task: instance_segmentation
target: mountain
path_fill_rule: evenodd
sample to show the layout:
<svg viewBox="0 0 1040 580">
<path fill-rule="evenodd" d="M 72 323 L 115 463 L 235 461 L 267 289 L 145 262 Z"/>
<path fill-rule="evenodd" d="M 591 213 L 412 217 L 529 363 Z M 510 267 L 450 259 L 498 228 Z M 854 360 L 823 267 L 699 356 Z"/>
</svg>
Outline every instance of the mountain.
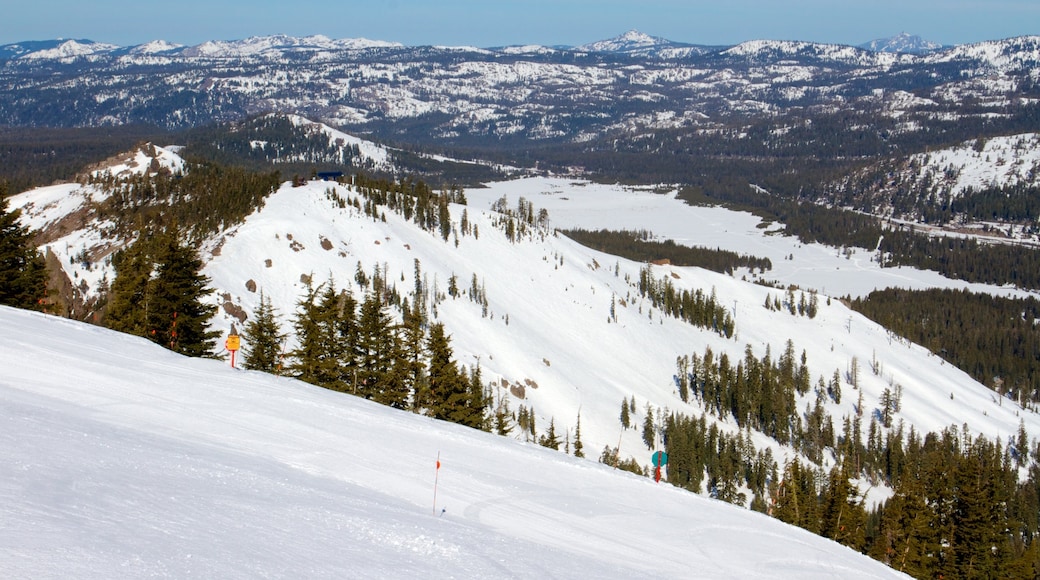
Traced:
<svg viewBox="0 0 1040 580">
<path fill-rule="evenodd" d="M 631 30 L 614 38 L 593 42 L 575 47 L 574 50 L 595 53 L 609 53 L 644 58 L 657 58 L 674 59 L 694 56 L 712 51 L 712 47 L 694 45 L 672 41 L 661 37 L 651 36 L 636 30 Z"/>
<path fill-rule="evenodd" d="M 536 576 L 618 578 L 687 577 L 705 574 L 747 578 L 895 578 L 904 576 L 847 548 L 758 514 L 699 497 L 589 461 L 389 408 L 287 379 L 233 369 L 219 361 L 183 358 L 141 339 L 66 320 L 0 307 L 0 394 L 0 457 L 8 468 L 0 494 L 5 525 L 0 533 L 0 570 L 7 577 L 102 579 L 116 576 L 378 578 L 413 576 L 471 578 Z"/>
<path fill-rule="evenodd" d="M 749 346 L 757 355 L 804 349 L 812 379 L 845 373 L 852 361 L 873 361 L 877 371 L 857 379 L 864 401 L 850 397 L 825 407 L 836 423 L 862 408 L 877 409 L 883 393 L 898 383 L 905 395 L 898 418 L 924 433 L 963 423 L 992 439 L 1015 430 L 1023 417 L 1030 432 L 1040 434 L 1040 416 L 995 398 L 990 390 L 921 348 L 893 339 L 888 332 L 834 301 L 812 319 L 762 307 L 785 294 L 771 284 L 860 296 L 890 285 L 968 287 L 930 273 L 882 269 L 871 259 L 848 260 L 850 255 L 769 233 L 744 214 L 687 206 L 675 198 L 641 190 L 558 179 L 534 178 L 494 183 L 464 192 L 469 205 L 451 205 L 451 233 L 446 240 L 383 204 L 363 210 L 359 199 L 367 188 L 317 180 L 283 184 L 240 224 L 230 224 L 197 244 L 220 311 L 214 328 L 228 329 L 256 311 L 261 291 L 274 303 L 286 331 L 308 279 L 317 285 L 329 279 L 360 296 L 365 293 L 358 271 L 390 281 L 397 293 L 428 304 L 433 318 L 445 322 L 459 361 L 480 365 L 496 396 L 536 411 L 538 425 L 554 422 L 561 433 L 573 432 L 579 412 L 587 448 L 597 450 L 618 445 L 618 409 L 622 400 L 635 395 L 640 404 L 698 415 L 705 409 L 698 403 L 681 401 L 674 380 L 677 358 L 710 349 L 741 361 Z M 687 244 L 769 257 L 776 271 L 736 271 L 732 276 L 695 268 L 654 266 L 647 273 L 682 289 L 718 297 L 736 322 L 732 338 L 664 315 L 638 288 L 646 265 L 589 250 L 548 228 L 649 229 Z M 84 297 L 96 296 L 114 278 L 110 256 L 128 242 L 102 210 L 110 192 L 95 185 L 68 184 L 42 188 L 11 197 L 11 207 L 21 209 L 23 222 L 42 232 L 41 243 Z M 505 231 L 502 212 L 519 206 L 546 218 L 519 239 Z M 99 172 L 142 171 L 171 163 L 167 150 L 155 147 L 155 164 L 143 153 Z M 621 455 L 642 461 L 645 447 L 636 431 L 623 432 Z M 763 437 L 755 444 L 771 448 L 775 458 L 789 456 L 794 450 Z M 683 224 L 711 223 L 696 240 Z M 796 400 L 799 409 L 816 396 L 807 392 Z M 466 290 L 448 296 L 451 284 Z M 990 288 L 993 293 L 1008 294 L 1008 289 Z"/>
<path fill-rule="evenodd" d="M 945 47 L 941 44 L 925 40 L 920 35 L 913 35 L 904 32 L 893 37 L 882 39 L 877 39 L 870 42 L 859 45 L 860 48 L 877 52 L 882 52 L 916 54 L 924 54 L 941 50 Z"/>
<path fill-rule="evenodd" d="M 28 41 L 0 46 L 0 59 L 13 59 L 17 58 L 38 59 L 57 59 L 72 56 L 91 54 L 98 52 L 109 51 L 118 47 L 114 45 L 99 43 L 84 39 L 73 40 L 63 39 L 35 41 Z"/>
<path fill-rule="evenodd" d="M 309 174 L 314 171 L 353 172 L 361 171 L 371 174 L 409 174 L 414 177 L 467 184 L 521 174 L 518 168 L 476 160 L 463 160 L 379 144 L 297 115 L 270 113 L 215 127 L 202 128 L 189 132 L 186 137 L 188 145 L 196 154 L 227 163 L 265 169 L 273 166 L 286 173 Z"/>
<path fill-rule="evenodd" d="M 634 32 L 578 50 L 514 47 L 487 50 L 470 47 L 413 47 L 355 39 L 274 36 L 204 43 L 190 48 L 156 43 L 125 50 L 91 44 L 23 53 L 24 48 L 4 47 L 7 57 L 0 75 L 0 124 L 15 126 L 80 126 L 143 123 L 174 130 L 277 112 L 297 114 L 380 140 L 494 152 L 530 151 L 530 145 L 584 145 L 597 151 L 633 148 L 646 151 L 646 142 L 670 137 L 703 143 L 706 150 L 719 150 L 718 140 L 742 150 L 763 140 L 741 143 L 740 135 L 753 134 L 765 126 L 799 125 L 811 129 L 805 116 L 861 117 L 853 126 L 877 126 L 876 109 L 879 93 L 896 90 L 911 92 L 944 108 L 943 116 L 910 100 L 899 111 L 899 132 L 927 141 L 949 134 L 948 125 L 970 125 L 992 112 L 988 131 L 1005 130 L 992 123 L 1027 125 L 1040 59 L 1035 36 L 940 50 L 924 55 L 877 52 L 853 47 L 799 42 L 753 41 L 733 47 L 690 47 Z M 846 134 L 831 131 L 806 137 L 809 142 Z M 790 143 L 762 143 L 766 147 L 791 147 Z"/>
</svg>

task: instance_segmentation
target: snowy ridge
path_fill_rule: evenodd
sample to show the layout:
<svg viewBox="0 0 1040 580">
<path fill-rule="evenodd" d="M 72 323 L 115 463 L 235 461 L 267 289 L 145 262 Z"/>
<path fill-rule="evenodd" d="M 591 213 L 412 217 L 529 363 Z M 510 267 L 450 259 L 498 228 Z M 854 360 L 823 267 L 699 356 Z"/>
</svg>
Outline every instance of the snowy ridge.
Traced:
<svg viewBox="0 0 1040 580">
<path fill-rule="evenodd" d="M 861 48 L 845 45 L 817 43 L 798 41 L 752 40 L 722 51 L 724 55 L 761 60 L 779 57 L 786 58 L 800 57 L 863 66 L 890 66 L 904 58 L 899 55 L 869 51 Z"/>
<path fill-rule="evenodd" d="M 1027 70 L 1032 70 L 1034 78 L 1040 69 L 1040 36 L 1024 36 L 998 41 L 991 41 L 962 45 L 922 57 L 925 62 L 934 62 L 975 61 L 981 63 L 983 68 L 1003 72 L 1008 72 L 1022 69 Z"/>
<path fill-rule="evenodd" d="M 268 54 L 277 55 L 286 50 L 296 51 L 341 50 L 361 50 L 373 48 L 389 48 L 403 46 L 398 43 L 368 40 L 363 38 L 334 40 L 322 35 L 315 35 L 301 38 L 283 35 L 258 36 L 236 41 L 210 41 L 183 49 L 183 55 L 190 57 L 226 58 L 239 58 L 257 56 Z"/>
<path fill-rule="evenodd" d="M 163 40 L 156 40 L 129 48 L 129 54 L 138 55 L 144 55 L 169 52 L 176 50 L 183 47 L 183 45 L 171 43 Z"/>
<path fill-rule="evenodd" d="M 338 287 L 364 293 L 352 280 L 359 265 L 368 273 L 378 266 L 383 276 L 404 292 L 413 287 L 417 260 L 434 301 L 432 315 L 445 323 L 461 365 L 480 364 L 485 380 L 495 384 L 495 395 L 536 410 L 539 426 L 554 420 L 559 433 L 572 433 L 580 410 L 586 447 L 592 454 L 619 441 L 618 407 L 623 398 L 635 396 L 640 403 L 700 416 L 702 407 L 679 401 L 673 380 L 676 357 L 702 353 L 706 347 L 739 361 L 749 344 L 757 356 L 783 352 L 790 338 L 797 353 L 805 349 L 813 380 L 847 370 L 852 361 L 878 361 L 878 373 L 865 373 L 860 384 L 866 409 L 877 409 L 884 390 L 901 384 L 905 399 L 896 418 L 924 433 L 962 424 L 992 439 L 1013 433 L 1022 419 L 1032 437 L 1040 436 L 1040 418 L 1005 400 L 923 349 L 900 340 L 834 300 L 813 320 L 763 308 L 764 301 L 781 296 L 781 291 L 750 282 L 758 278 L 834 295 L 860 296 L 883 287 L 949 287 L 1019 296 L 1014 290 L 956 283 L 929 272 L 879 268 L 869 255 L 846 256 L 832 248 L 805 244 L 761 230 L 758 218 L 725 210 L 686 206 L 672 194 L 558 179 L 535 178 L 499 183 L 466 192 L 470 205 L 450 207 L 456 226 L 464 210 L 479 235 L 446 242 L 386 209 L 386 223 L 335 201 L 358 196 L 350 186 L 315 181 L 299 187 L 283 186 L 253 216 L 203 245 L 202 254 L 217 306 L 231 305 L 213 321 L 220 331 L 242 322 L 230 313 L 255 311 L 261 291 L 271 299 L 287 329 L 308 275 L 317 285 L 332 277 Z M 654 277 L 670 279 L 677 287 L 717 294 L 722 304 L 735 312 L 735 340 L 658 315 L 632 285 L 643 265 L 589 250 L 563 237 L 544 233 L 514 244 L 492 223 L 497 217 L 489 208 L 504 195 L 511 207 L 522 196 L 548 212 L 552 227 L 645 230 L 684 244 L 720 248 L 771 259 L 774 271 L 727 276 L 694 268 L 653 267 Z M 87 296 L 115 277 L 104 253 L 127 241 L 105 239 L 104 224 L 89 224 L 49 239 L 45 248 L 55 255 Z M 24 209 L 23 221 L 35 228 L 52 229 L 89 200 L 90 190 L 57 185 L 12 197 L 12 206 Z M 443 298 L 453 275 L 462 289 L 474 283 L 487 291 L 488 311 L 464 297 Z M 635 430 L 622 432 L 621 456 L 645 461 L 646 448 Z M 849 396 L 840 404 L 829 403 L 827 410 L 837 421 L 854 412 L 855 397 Z M 771 447 L 778 460 L 792 453 L 764 436 L 755 436 L 756 448 Z M 86 264 L 79 258 L 84 250 L 98 257 Z M 727 433 L 737 426 L 720 421 Z"/>
<path fill-rule="evenodd" d="M 376 169 L 387 171 L 393 170 L 389 152 L 387 148 L 340 131 L 321 123 L 316 123 L 298 115 L 287 115 L 294 126 L 305 127 L 311 131 L 322 133 L 328 137 L 330 145 L 335 145 L 340 147 L 356 145 L 363 156 L 372 161 Z"/>
<path fill-rule="evenodd" d="M 982 103 L 994 116 L 1013 108 L 1040 72 L 1040 53 L 1034 36 L 950 49 L 923 56 L 870 51 L 850 46 L 759 40 L 728 48 L 684 45 L 633 32 L 595 46 L 612 50 L 574 59 L 574 49 L 441 47 L 410 47 L 361 39 L 333 40 L 326 37 L 268 36 L 174 48 L 161 42 L 74 58 L 68 76 L 40 74 L 46 60 L 8 57 L 1 94 L 14 95 L 29 82 L 35 88 L 22 99 L 0 99 L 0 125 L 31 125 L 40 109 L 54 110 L 57 124 L 75 126 L 96 123 L 149 123 L 173 129 L 248 116 L 258 111 L 292 112 L 354 130 L 376 131 L 383 138 L 408 141 L 519 140 L 587 142 L 617 131 L 634 137 L 665 128 L 719 130 L 733 118 L 798 116 L 803 108 L 858 111 L 871 104 L 873 92 L 903 85 L 902 77 L 910 73 L 921 85 L 914 93 L 949 106 L 948 118 L 979 114 L 965 103 Z M 894 112 L 923 117 L 902 127 L 903 131 L 928 130 L 930 110 L 911 108 Z M 184 100 L 184 90 L 199 91 L 228 104 L 214 107 L 212 98 Z M 0 56 L 23 54 L 29 44 L 0 46 Z M 150 105 L 142 108 L 126 97 L 130 92 Z M 71 109 L 62 105 L 71 99 L 81 105 Z M 433 123 L 402 123 L 424 117 Z M 32 48 L 53 47 L 40 42 Z"/>
<path fill-rule="evenodd" d="M 651 36 L 636 30 L 630 30 L 612 39 L 593 42 L 576 47 L 577 50 L 588 52 L 625 52 L 637 49 L 642 49 L 654 47 L 671 45 L 673 43 L 665 38 Z"/>
<path fill-rule="evenodd" d="M 55 47 L 31 52 L 22 55 L 18 58 L 28 61 L 37 60 L 65 60 L 80 57 L 84 57 L 112 52 L 118 49 L 117 45 L 88 41 L 68 40 Z"/>
<path fill-rule="evenodd" d="M 955 147 L 912 156 L 911 161 L 920 167 L 917 180 L 922 181 L 927 174 L 931 179 L 940 180 L 939 176 L 949 171 L 954 174 L 953 179 L 943 182 L 955 197 L 969 188 L 978 190 L 990 187 L 1002 187 L 1021 184 L 1036 186 L 1040 185 L 1040 133 L 1027 133 L 979 141 L 973 140 Z"/>
<path fill-rule="evenodd" d="M 7 467 L 4 486 L 0 486 L 0 575 L 25 578 L 200 577 L 220 578 L 557 577 L 645 578 L 705 576 L 751 578 L 898 578 L 904 576 L 849 549 L 767 517 L 548 450 L 394 410 L 287 379 L 233 370 L 219 361 L 183 358 L 141 339 L 52 317 L 0 306 L 0 366 L 0 460 Z"/>
<path fill-rule="evenodd" d="M 942 44 L 926 40 L 918 35 L 913 35 L 905 32 L 890 38 L 874 40 L 859 46 L 862 48 L 873 51 L 880 52 L 923 54 L 943 49 Z"/>
</svg>

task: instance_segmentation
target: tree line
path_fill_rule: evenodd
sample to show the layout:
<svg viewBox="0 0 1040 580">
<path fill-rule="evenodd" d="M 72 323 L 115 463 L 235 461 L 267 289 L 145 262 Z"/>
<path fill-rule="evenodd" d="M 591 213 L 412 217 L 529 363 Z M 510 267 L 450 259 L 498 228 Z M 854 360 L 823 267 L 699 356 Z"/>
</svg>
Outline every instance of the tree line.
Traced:
<svg viewBox="0 0 1040 580">
<path fill-rule="evenodd" d="M 675 243 L 674 240 L 654 241 L 650 232 L 614 231 L 603 229 L 596 231 L 580 229 L 560 230 L 564 235 L 592 249 L 634 261 L 647 262 L 658 260 L 667 260 L 673 265 L 683 267 L 699 267 L 722 273 L 731 274 L 738 268 L 757 270 L 761 273 L 773 269 L 770 259 L 740 254 L 726 250 L 684 246 Z"/>
<path fill-rule="evenodd" d="M 333 279 L 316 286 L 307 283 L 291 323 L 297 347 L 285 353 L 288 336 L 281 333 L 276 313 L 269 300 L 262 296 L 260 306 L 244 328 L 245 347 L 243 364 L 246 368 L 286 375 L 328 389 L 352 394 L 395 408 L 409 410 L 436 418 L 491 431 L 494 417 L 490 390 L 483 382 L 479 365 L 467 368 L 455 362 L 449 336 L 442 323 L 431 322 L 418 301 L 404 305 L 403 321 L 396 322 L 379 282 L 375 281 L 359 303 L 350 289 L 338 289 Z"/>
<path fill-rule="evenodd" d="M 677 289 L 669 277 L 655 278 L 649 266 L 644 266 L 640 269 L 638 289 L 641 296 L 648 299 L 653 307 L 658 309 L 664 314 L 696 326 L 710 329 L 722 336 L 732 338 L 735 332 L 735 321 L 730 311 L 720 304 L 713 288 L 711 294 L 707 295 L 699 288 L 693 291 Z"/>
<path fill-rule="evenodd" d="M 909 290 L 890 288 L 871 292 L 867 297 L 851 300 L 850 306 L 897 335 L 925 347 L 966 372 L 979 382 L 1025 406 L 1034 406 L 1040 402 L 1040 338 L 1035 327 L 1040 317 L 1040 302 L 1034 297 L 1010 298 L 950 289 Z"/>
</svg>

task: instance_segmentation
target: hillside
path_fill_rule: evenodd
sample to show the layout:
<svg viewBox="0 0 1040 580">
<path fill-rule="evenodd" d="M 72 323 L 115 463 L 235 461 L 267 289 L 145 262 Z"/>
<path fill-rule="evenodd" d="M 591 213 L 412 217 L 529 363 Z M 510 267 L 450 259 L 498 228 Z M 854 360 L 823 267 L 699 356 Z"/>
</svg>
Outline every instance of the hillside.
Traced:
<svg viewBox="0 0 1040 580">
<path fill-rule="evenodd" d="M 1017 538 L 1036 528 L 1031 491 L 1038 480 L 1036 443 L 1040 429 L 1033 393 L 1009 382 L 998 394 L 939 357 L 848 309 L 838 296 L 865 296 L 878 287 L 961 288 L 1001 296 L 1030 296 L 1015 288 L 962 283 L 910 268 L 882 268 L 876 252 L 803 243 L 749 213 L 685 205 L 671 186 L 634 187 L 543 177 L 489 183 L 481 189 L 436 191 L 415 180 L 390 181 L 355 175 L 336 182 L 298 177 L 279 184 L 267 175 L 240 199 L 208 179 L 254 177 L 180 158 L 181 148 L 145 146 L 95 167 L 77 183 L 38 188 L 10 198 L 25 223 L 40 231 L 38 244 L 82 299 L 81 319 L 103 320 L 102 302 L 115 277 L 113 255 L 132 241 L 141 215 L 158 224 L 178 221 L 199 253 L 213 293 L 206 300 L 219 309 L 210 326 L 222 335 L 255 319 L 262 295 L 274 305 L 276 321 L 289 338 L 281 347 L 283 369 L 293 373 L 302 300 L 309 289 L 333 287 L 386 309 L 391 327 L 418 308 L 429 328 L 443 323 L 461 373 L 480 373 L 484 414 L 504 419 L 482 427 L 577 455 L 579 441 L 587 459 L 648 475 L 652 451 L 664 449 L 675 458 L 662 475 L 676 487 L 759 510 L 885 559 L 885 542 L 894 526 L 879 509 L 907 499 L 909 481 L 931 478 L 926 466 L 964 464 L 952 473 L 961 478 L 981 455 L 991 456 L 1007 498 L 963 498 L 983 511 L 1006 504 L 1000 526 L 1002 554 L 989 569 L 1010 570 L 1016 558 L 1031 562 Z M 754 270 L 738 267 L 730 275 L 658 260 L 636 262 L 588 249 L 565 237 L 557 227 L 641 231 L 648 237 L 764 258 Z M 971 567 L 973 560 L 953 561 L 950 555 L 997 540 L 944 536 L 934 541 L 957 545 L 938 559 L 922 548 L 909 571 L 925 575 L 941 567 Z M 861 517 L 848 538 L 825 530 L 824 505 L 832 492 Z M 310 381 L 370 398 L 369 384 L 344 365 L 335 384 Z M 820 516 L 792 516 L 787 481 L 807 486 L 804 502 L 819 506 Z M 435 413 L 419 399 L 419 381 L 399 405 L 426 416 Z M 312 131 L 321 149 L 337 140 L 301 119 L 293 122 Z M 708 452 L 683 447 L 679 429 L 701 429 L 691 437 Z M 929 503 L 928 516 L 958 521 L 962 514 L 942 514 Z M 965 455 L 935 458 L 945 448 Z M 239 213 L 225 213 L 222 203 L 234 203 Z M 927 497 L 949 493 L 939 485 Z"/>
<path fill-rule="evenodd" d="M 1023 225 L 1034 235 L 1039 215 L 1036 192 L 1040 186 L 1040 155 L 1037 148 L 1040 138 L 1036 132 L 987 138 L 972 139 L 955 145 L 880 162 L 847 176 L 831 186 L 832 197 L 837 203 L 877 214 L 905 220 L 962 226 L 968 223 L 982 222 Z"/>
<path fill-rule="evenodd" d="M 8 469 L 0 494 L 4 527 L 0 534 L 0 575 L 13 578 L 210 577 L 233 578 L 278 577 L 588 577 L 895 578 L 897 573 L 850 550 L 763 516 L 534 446 L 427 419 L 287 379 L 233 370 L 218 361 L 183 358 L 140 339 L 66 320 L 0 307 L 0 364 L 6 370 L 0 378 L 0 457 Z"/>
<path fill-rule="evenodd" d="M 804 352 L 813 383 L 838 373 L 851 383 L 850 367 L 864 368 L 859 379 L 865 410 L 879 410 L 882 394 L 899 384 L 905 397 L 896 419 L 924 433 L 966 423 L 972 431 L 994 439 L 1014 433 L 1022 419 L 1033 438 L 1040 434 L 1040 421 L 917 346 L 905 343 L 827 296 L 827 292 L 860 296 L 882 287 L 969 287 L 928 273 L 904 269 L 881 269 L 869 258 L 766 233 L 746 214 L 686 206 L 669 195 L 565 181 L 535 179 L 506 182 L 467 192 L 469 206 L 451 205 L 452 233 L 447 241 L 382 206 L 375 219 L 350 201 L 361 198 L 356 187 L 314 180 L 296 188 L 286 182 L 243 222 L 204 241 L 200 249 L 221 313 L 213 326 L 225 332 L 256 310 L 261 291 L 272 300 L 287 331 L 308 278 L 316 285 L 331 280 L 360 298 L 368 288 L 356 282 L 358 270 L 370 277 L 377 273 L 398 293 L 413 299 L 418 287 L 434 319 L 445 322 L 460 364 L 480 367 L 496 398 L 532 409 L 542 430 L 552 420 L 560 433 L 572 437 L 580 411 L 586 448 L 594 452 L 620 444 L 621 455 L 648 465 L 648 450 L 637 430 L 621 430 L 617 415 L 622 399 L 637 398 L 641 422 L 645 405 L 699 416 L 705 410 L 698 402 L 683 403 L 676 392 L 676 359 L 710 349 L 740 361 L 748 347 L 758 357 L 785 352 L 789 339 L 796 355 Z M 515 208 L 524 197 L 536 209 L 548 209 L 546 226 L 646 229 L 690 245 L 719 246 L 771 258 L 777 270 L 728 276 L 695 268 L 654 266 L 649 274 L 682 289 L 716 295 L 735 320 L 735 336 L 729 339 L 662 314 L 636 287 L 644 265 L 589 250 L 541 226 L 511 242 L 493 205 Z M 45 245 L 85 295 L 94 295 L 114 278 L 108 256 L 126 241 L 107 238 L 103 222 L 68 226 L 83 200 L 99 200 L 89 185 L 47 187 L 11 198 L 32 227 L 55 232 Z M 752 283 L 755 278 L 821 292 L 820 314 L 811 319 L 765 308 L 764 302 L 785 299 L 785 291 Z M 836 423 L 856 414 L 857 398 L 847 396 L 841 404 L 829 400 L 826 410 Z M 792 456 L 792 450 L 759 434 L 754 445 L 771 448 L 778 459 Z M 463 292 L 457 298 L 447 295 L 452 278 Z M 813 393 L 797 397 L 798 409 L 813 401 Z M 975 285 L 974 289 L 1006 294 L 1009 290 Z M 722 429 L 736 433 L 736 425 L 720 419 Z M 462 231 L 463 211 L 471 233 Z M 703 224 L 692 231 L 686 224 Z"/>
</svg>

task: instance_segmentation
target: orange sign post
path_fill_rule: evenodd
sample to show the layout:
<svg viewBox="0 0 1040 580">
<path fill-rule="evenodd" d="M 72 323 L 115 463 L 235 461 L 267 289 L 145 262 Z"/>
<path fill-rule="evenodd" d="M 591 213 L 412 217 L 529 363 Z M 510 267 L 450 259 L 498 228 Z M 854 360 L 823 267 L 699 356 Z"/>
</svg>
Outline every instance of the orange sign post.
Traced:
<svg viewBox="0 0 1040 580">
<path fill-rule="evenodd" d="M 231 354 L 231 367 L 235 368 L 235 355 L 241 344 L 240 336 L 233 331 L 229 335 L 225 342 L 225 347 Z"/>
</svg>

